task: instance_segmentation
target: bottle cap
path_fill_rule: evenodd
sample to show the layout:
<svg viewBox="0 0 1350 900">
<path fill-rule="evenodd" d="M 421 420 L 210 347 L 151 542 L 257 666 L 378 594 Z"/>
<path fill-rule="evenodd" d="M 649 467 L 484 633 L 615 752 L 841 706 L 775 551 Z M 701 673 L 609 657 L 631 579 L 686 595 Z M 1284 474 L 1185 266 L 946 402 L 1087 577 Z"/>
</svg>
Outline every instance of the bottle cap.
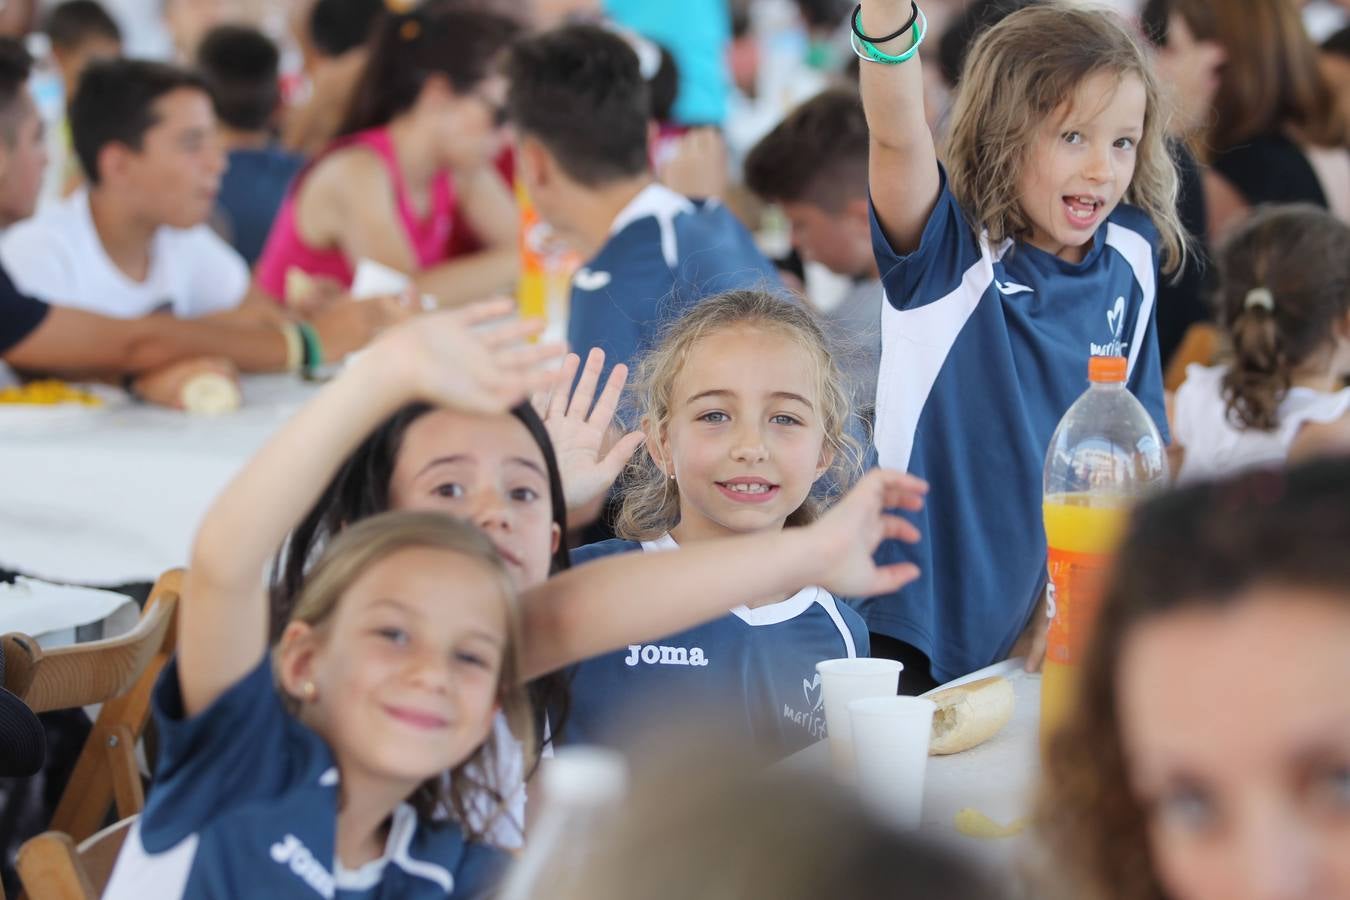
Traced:
<svg viewBox="0 0 1350 900">
<path fill-rule="evenodd" d="M 1088 376 L 1091 383 L 1124 383 L 1127 376 L 1127 362 L 1125 358 L 1120 356 L 1094 356 L 1090 358 Z"/>
</svg>

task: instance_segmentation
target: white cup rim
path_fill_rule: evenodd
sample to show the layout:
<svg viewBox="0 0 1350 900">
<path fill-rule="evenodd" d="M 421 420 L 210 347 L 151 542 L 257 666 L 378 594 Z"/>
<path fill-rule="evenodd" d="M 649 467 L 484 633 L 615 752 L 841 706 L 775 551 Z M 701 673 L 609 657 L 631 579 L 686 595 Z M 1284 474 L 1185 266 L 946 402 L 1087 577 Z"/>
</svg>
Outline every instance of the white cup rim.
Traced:
<svg viewBox="0 0 1350 900">
<path fill-rule="evenodd" d="M 873 677 L 878 675 L 895 673 L 897 675 L 903 671 L 903 665 L 900 661 L 871 657 L 849 657 L 821 661 L 816 664 L 816 671 L 822 675 L 826 674 L 849 677 Z"/>
<path fill-rule="evenodd" d="M 853 715 L 884 716 L 909 715 L 918 717 L 935 715 L 936 707 L 935 701 L 923 698 L 898 695 L 896 696 L 872 697 L 852 700 L 847 705 L 848 712 Z"/>
</svg>

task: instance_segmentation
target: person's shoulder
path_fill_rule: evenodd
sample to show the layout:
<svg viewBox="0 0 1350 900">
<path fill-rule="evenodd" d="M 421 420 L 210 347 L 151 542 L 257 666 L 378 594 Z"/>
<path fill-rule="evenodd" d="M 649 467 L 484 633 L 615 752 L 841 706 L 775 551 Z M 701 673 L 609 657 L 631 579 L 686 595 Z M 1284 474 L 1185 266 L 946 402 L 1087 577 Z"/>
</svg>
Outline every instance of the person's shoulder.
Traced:
<svg viewBox="0 0 1350 900">
<path fill-rule="evenodd" d="M 615 538 L 594 543 L 577 548 L 570 551 L 570 557 L 573 564 L 577 565 L 608 556 L 643 550 L 641 542 Z"/>
<path fill-rule="evenodd" d="M 350 143 L 327 152 L 313 162 L 304 175 L 303 189 L 306 193 L 323 197 L 358 196 L 367 191 L 393 191 L 394 180 L 385 159 L 372 147 L 361 143 Z"/>
<path fill-rule="evenodd" d="M 1121 201 L 1109 215 L 1107 219 L 1107 224 L 1134 232 L 1154 246 L 1160 237 L 1160 231 L 1149 215 L 1142 208 Z"/>
<path fill-rule="evenodd" d="M 0 243 L 31 248 L 39 246 L 54 247 L 73 243 L 80 232 L 79 204 L 86 202 L 82 191 L 45 207 L 30 217 L 14 224 L 5 230 Z"/>
</svg>

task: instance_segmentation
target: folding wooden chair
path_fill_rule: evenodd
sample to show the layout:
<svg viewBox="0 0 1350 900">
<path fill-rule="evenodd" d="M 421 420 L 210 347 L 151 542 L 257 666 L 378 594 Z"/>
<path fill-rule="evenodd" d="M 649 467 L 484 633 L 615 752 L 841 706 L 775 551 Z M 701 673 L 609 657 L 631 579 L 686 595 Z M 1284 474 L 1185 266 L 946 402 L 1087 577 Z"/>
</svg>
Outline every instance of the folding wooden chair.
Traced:
<svg viewBox="0 0 1350 900">
<path fill-rule="evenodd" d="M 4 634 L 5 686 L 38 712 L 103 704 L 51 821 L 50 831 L 64 833 L 75 845 L 90 837 L 102 827 L 114 802 L 120 819 L 138 814 L 144 806 L 144 791 L 134 751 L 149 719 L 151 691 L 175 646 L 176 613 L 183 571 L 170 570 L 157 581 L 136 627 L 123 636 L 43 651 L 32 638 L 18 633 Z"/>
<path fill-rule="evenodd" d="M 24 843 L 18 854 L 17 867 L 28 900 L 97 900 L 102 894 L 109 880 L 119 852 L 136 816 L 124 819 L 93 835 L 78 845 L 65 833 L 50 831 L 33 838 Z"/>
</svg>

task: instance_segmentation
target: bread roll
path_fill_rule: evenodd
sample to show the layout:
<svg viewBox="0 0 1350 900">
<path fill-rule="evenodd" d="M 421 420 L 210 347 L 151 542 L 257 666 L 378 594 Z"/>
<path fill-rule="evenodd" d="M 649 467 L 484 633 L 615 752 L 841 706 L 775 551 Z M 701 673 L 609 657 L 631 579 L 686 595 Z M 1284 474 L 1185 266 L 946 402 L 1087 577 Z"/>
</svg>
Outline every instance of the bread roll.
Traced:
<svg viewBox="0 0 1350 900">
<path fill-rule="evenodd" d="M 233 381 L 224 375 L 214 372 L 204 372 L 192 377 L 183 385 L 180 396 L 183 409 L 190 414 L 201 415 L 218 415 L 234 411 L 240 407 L 242 399 L 239 389 Z"/>
<path fill-rule="evenodd" d="M 941 755 L 956 753 L 975 747 L 992 737 L 1010 720 L 1014 707 L 1014 694 L 1011 683 L 1000 675 L 926 695 L 937 705 L 934 717 L 930 745 L 930 754 Z"/>
</svg>

